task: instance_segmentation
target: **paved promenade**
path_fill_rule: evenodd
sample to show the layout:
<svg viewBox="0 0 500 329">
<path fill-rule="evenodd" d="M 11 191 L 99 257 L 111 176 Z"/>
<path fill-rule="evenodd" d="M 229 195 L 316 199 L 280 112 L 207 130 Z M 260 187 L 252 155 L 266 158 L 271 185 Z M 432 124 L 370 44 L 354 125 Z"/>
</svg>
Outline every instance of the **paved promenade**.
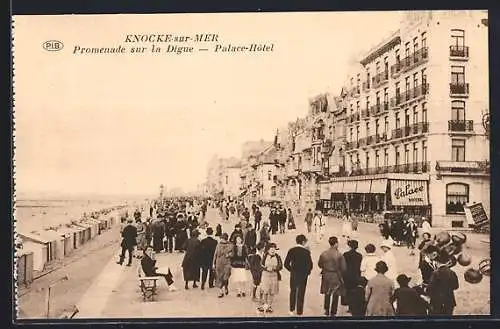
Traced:
<svg viewBox="0 0 500 329">
<path fill-rule="evenodd" d="M 137 267 L 139 263 L 136 259 L 131 267 L 116 265 L 116 257 L 111 259 L 99 277 L 89 289 L 78 305 L 80 312 L 75 318 L 158 318 L 181 317 L 256 317 L 255 305 L 247 293 L 247 298 L 237 298 L 231 289 L 228 297 L 217 298 L 217 288 L 202 290 L 200 288 L 184 290 L 181 265 L 183 254 L 177 253 L 161 253 L 157 255 L 159 269 L 170 267 L 178 290 L 170 293 L 164 281 L 160 281 L 160 291 L 154 302 L 143 302 L 137 279 Z M 324 241 L 318 243 L 313 235 L 309 236 L 309 243 L 315 267 L 308 281 L 305 302 L 304 316 L 323 316 L 323 296 L 319 294 L 320 274 L 317 263 L 320 253 L 328 247 L 327 237 L 333 235 L 339 237 L 342 250 L 346 248 L 346 241 L 341 238 L 341 222 L 329 217 Z M 454 269 L 460 278 L 460 289 L 456 293 L 458 305 L 455 314 L 489 314 L 489 278 L 485 277 L 480 284 L 472 285 L 465 282 L 463 278 L 464 267 L 457 265 Z M 398 262 L 399 272 L 404 273 L 413 278 L 412 283 L 419 282 L 420 276 L 417 266 L 418 256 L 409 256 L 406 247 L 395 247 L 394 252 Z M 288 316 L 289 273 L 283 269 L 279 295 L 275 297 L 273 316 Z M 295 245 L 295 236 L 306 231 L 302 217 L 296 218 L 297 230 L 272 236 L 272 240 L 278 243 L 280 255 L 284 258 L 288 249 Z M 489 255 L 489 245 L 481 242 L 485 237 L 469 233 L 467 250 L 473 257 L 473 266 Z M 370 242 L 377 245 L 381 240 L 376 225 L 360 223 L 357 237 L 360 247 L 359 251 L 363 254 L 365 245 Z M 206 217 L 213 228 L 219 222 L 217 212 L 210 208 Z M 223 223 L 223 230 L 231 234 L 234 223 Z M 339 315 L 349 316 L 345 308 L 341 306 Z"/>
</svg>

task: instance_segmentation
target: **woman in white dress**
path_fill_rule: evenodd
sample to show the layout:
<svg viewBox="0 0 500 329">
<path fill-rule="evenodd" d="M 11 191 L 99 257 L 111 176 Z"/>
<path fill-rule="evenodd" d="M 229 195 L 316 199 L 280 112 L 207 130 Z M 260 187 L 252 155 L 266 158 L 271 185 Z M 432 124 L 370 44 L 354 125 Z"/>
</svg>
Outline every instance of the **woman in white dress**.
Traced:
<svg viewBox="0 0 500 329">
<path fill-rule="evenodd" d="M 398 271 L 396 259 L 392 251 L 392 247 L 389 241 L 387 240 L 383 240 L 380 246 L 381 250 L 382 248 L 383 253 L 380 258 L 380 260 L 385 262 L 386 263 L 388 267 L 388 271 L 385 273 L 386 277 L 394 281 L 394 282 L 397 287 L 397 283 L 396 278 L 398 275 Z"/>
<path fill-rule="evenodd" d="M 325 225 L 323 217 L 321 213 L 319 211 L 315 213 L 313 220 L 313 226 L 316 237 L 316 241 L 319 242 L 323 239 L 324 233 L 324 227 Z"/>
</svg>

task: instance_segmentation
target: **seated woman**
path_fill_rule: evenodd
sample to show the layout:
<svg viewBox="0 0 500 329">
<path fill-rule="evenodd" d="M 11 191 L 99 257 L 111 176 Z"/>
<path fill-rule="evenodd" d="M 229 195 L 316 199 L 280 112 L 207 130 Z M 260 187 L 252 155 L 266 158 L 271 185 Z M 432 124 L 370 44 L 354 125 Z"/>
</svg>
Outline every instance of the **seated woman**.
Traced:
<svg viewBox="0 0 500 329">
<path fill-rule="evenodd" d="M 177 289 L 173 286 L 174 280 L 173 282 L 173 277 L 169 269 L 167 274 L 157 272 L 158 268 L 156 265 L 155 255 L 152 247 L 148 246 L 144 251 L 144 254 L 141 260 L 141 266 L 144 273 L 147 276 L 145 277 L 160 276 L 164 277 L 167 283 L 169 291 L 174 291 Z"/>
</svg>

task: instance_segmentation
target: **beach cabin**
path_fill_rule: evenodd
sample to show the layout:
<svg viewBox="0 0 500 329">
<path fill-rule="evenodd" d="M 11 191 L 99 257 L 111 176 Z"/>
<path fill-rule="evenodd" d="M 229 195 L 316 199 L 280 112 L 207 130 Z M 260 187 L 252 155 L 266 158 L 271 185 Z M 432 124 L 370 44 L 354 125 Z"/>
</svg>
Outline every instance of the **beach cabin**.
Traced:
<svg viewBox="0 0 500 329">
<path fill-rule="evenodd" d="M 76 247 L 76 243 L 77 237 L 78 232 L 73 228 L 69 227 L 62 227 L 57 230 L 57 231 L 61 236 L 64 240 L 64 255 L 66 256 L 70 254 Z"/>
<path fill-rule="evenodd" d="M 73 229 L 75 233 L 74 249 L 80 248 L 85 242 L 85 232 L 86 228 L 79 225 L 73 224 L 71 227 L 71 229 Z"/>
<path fill-rule="evenodd" d="M 80 222 L 75 225 L 82 227 L 81 244 L 82 245 L 90 241 L 91 237 L 91 225 L 89 225 L 83 222 Z"/>
<path fill-rule="evenodd" d="M 45 265 L 53 259 L 53 245 L 54 241 L 49 238 L 43 237 L 37 234 L 31 233 L 19 233 L 19 238 L 22 240 L 23 250 L 28 251 L 33 253 L 33 271 L 43 271 Z"/>
<path fill-rule="evenodd" d="M 31 251 L 21 249 L 16 252 L 17 266 L 17 283 L 20 285 L 25 285 L 31 283 L 33 280 L 34 260 L 33 255 L 35 254 Z"/>
<path fill-rule="evenodd" d="M 94 239 L 98 234 L 100 234 L 99 226 L 99 222 L 95 219 L 91 218 L 83 222 L 82 223 L 90 226 L 90 239 Z"/>
<path fill-rule="evenodd" d="M 48 230 L 44 231 L 39 232 L 41 235 L 46 237 L 54 242 L 52 251 L 53 255 L 53 260 L 58 260 L 63 259 L 65 255 L 64 252 L 64 238 L 60 233 L 55 230 Z"/>
</svg>

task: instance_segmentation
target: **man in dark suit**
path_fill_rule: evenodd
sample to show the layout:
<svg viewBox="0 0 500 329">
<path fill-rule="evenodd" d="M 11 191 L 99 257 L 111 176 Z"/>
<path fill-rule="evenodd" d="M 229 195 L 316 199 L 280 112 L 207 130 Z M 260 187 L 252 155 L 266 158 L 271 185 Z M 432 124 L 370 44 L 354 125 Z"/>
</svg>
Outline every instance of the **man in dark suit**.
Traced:
<svg viewBox="0 0 500 329">
<path fill-rule="evenodd" d="M 122 240 L 121 245 L 122 249 L 120 259 L 116 264 L 122 265 L 124 261 L 125 257 L 125 252 L 128 251 L 129 258 L 128 261 L 127 266 L 131 266 L 132 260 L 133 249 L 137 244 L 136 240 L 137 234 L 137 228 L 133 224 L 132 219 L 127 219 L 127 225 L 123 229 L 122 234 Z"/>
<path fill-rule="evenodd" d="M 202 271 L 202 275 L 201 290 L 205 289 L 205 285 L 208 275 L 209 289 L 214 287 L 215 274 L 212 266 L 216 247 L 218 242 L 212 237 L 213 230 L 210 226 L 206 230 L 207 237 L 203 239 L 200 243 L 200 263 Z"/>
<path fill-rule="evenodd" d="M 260 207 L 255 206 L 254 216 L 255 224 L 255 226 L 254 224 L 256 230 L 260 230 L 261 226 L 260 224 L 262 219 L 262 214 L 259 208 Z"/>
<path fill-rule="evenodd" d="M 444 250 L 441 251 L 436 259 L 437 266 L 437 270 L 432 274 L 429 285 L 427 289 L 427 292 L 430 298 L 431 314 L 438 315 L 453 315 L 453 313 L 456 303 L 454 291 L 459 288 L 459 282 L 456 274 L 449 266 L 451 258 Z"/>
<path fill-rule="evenodd" d="M 308 277 L 313 267 L 310 251 L 306 248 L 307 238 L 301 234 L 296 237 L 297 246 L 291 248 L 288 252 L 284 262 L 284 266 L 290 273 L 290 314 L 293 315 L 296 309 L 298 316 L 303 314 L 304 299 Z"/>
</svg>

